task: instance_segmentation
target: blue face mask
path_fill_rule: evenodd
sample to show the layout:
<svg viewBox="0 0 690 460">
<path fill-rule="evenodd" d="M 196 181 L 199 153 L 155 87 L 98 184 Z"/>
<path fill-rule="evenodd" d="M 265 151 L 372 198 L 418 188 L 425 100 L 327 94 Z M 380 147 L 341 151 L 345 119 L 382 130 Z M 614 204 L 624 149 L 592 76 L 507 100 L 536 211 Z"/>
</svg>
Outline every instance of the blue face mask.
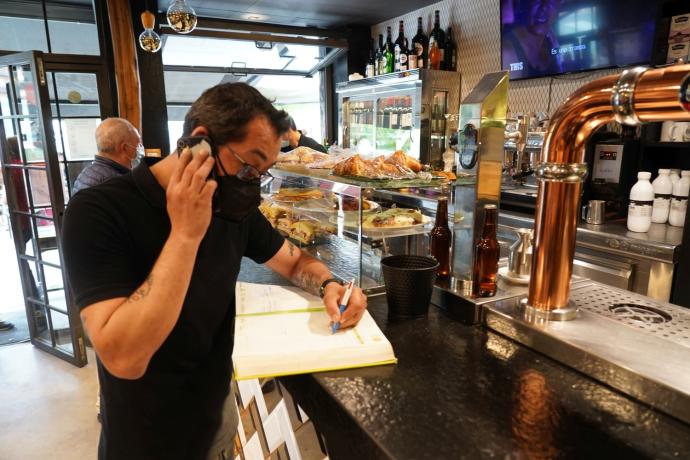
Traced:
<svg viewBox="0 0 690 460">
<path fill-rule="evenodd" d="M 135 147 L 136 154 L 135 158 L 131 160 L 131 165 L 132 169 L 139 165 L 144 157 L 145 157 L 145 150 L 144 146 L 140 143 Z"/>
</svg>

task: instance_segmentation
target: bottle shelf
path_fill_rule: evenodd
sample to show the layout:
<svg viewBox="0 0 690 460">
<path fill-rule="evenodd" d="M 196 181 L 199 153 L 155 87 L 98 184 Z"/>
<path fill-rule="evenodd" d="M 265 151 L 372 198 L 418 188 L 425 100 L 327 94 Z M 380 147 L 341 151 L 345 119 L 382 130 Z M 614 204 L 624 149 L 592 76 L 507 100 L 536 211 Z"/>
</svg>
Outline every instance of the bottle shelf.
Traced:
<svg viewBox="0 0 690 460">
<path fill-rule="evenodd" d="M 652 141 L 650 142 L 648 141 L 643 143 L 645 147 L 673 149 L 690 149 L 690 142 L 670 142 Z"/>
</svg>

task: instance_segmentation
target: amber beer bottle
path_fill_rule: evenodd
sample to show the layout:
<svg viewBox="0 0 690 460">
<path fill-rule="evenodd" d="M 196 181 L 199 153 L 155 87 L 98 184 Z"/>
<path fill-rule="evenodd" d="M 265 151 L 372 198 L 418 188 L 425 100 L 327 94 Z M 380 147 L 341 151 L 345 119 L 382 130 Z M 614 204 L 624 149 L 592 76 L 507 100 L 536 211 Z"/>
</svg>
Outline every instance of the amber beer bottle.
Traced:
<svg viewBox="0 0 690 460">
<path fill-rule="evenodd" d="M 493 204 L 484 205 L 484 222 L 481 236 L 475 247 L 475 262 L 473 278 L 473 293 L 482 297 L 489 297 L 495 295 L 496 291 L 496 278 L 498 270 L 499 255 L 500 247 L 496 237 L 497 214 L 497 207 Z"/>
<path fill-rule="evenodd" d="M 435 224 L 430 233 L 430 251 L 432 256 L 440 263 L 437 272 L 437 276 L 441 278 L 449 276 L 450 272 L 450 249 L 452 238 L 452 234 L 449 228 L 448 221 L 448 200 L 446 196 L 441 196 L 438 201 Z"/>
</svg>

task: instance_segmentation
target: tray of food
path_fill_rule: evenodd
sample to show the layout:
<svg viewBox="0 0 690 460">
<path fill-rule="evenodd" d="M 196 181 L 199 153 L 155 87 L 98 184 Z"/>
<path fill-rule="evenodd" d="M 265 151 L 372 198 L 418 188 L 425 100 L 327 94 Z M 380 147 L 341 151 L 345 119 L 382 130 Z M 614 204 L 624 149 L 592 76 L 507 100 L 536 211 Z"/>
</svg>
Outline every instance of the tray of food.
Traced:
<svg viewBox="0 0 690 460">
<path fill-rule="evenodd" d="M 294 204 L 293 208 L 295 212 L 314 213 L 336 213 L 340 211 L 347 213 L 353 213 L 358 214 L 359 208 L 359 199 L 343 196 L 336 196 L 334 195 L 328 198 L 311 199 L 299 202 Z M 363 213 L 376 212 L 380 209 L 380 205 L 373 201 L 364 199 L 362 207 Z"/>
<path fill-rule="evenodd" d="M 315 177 L 340 181 L 346 183 L 363 187 L 376 187 L 395 188 L 413 185 L 424 186 L 432 186 L 455 180 L 455 176 L 452 172 L 432 171 L 414 158 L 399 150 L 387 156 L 380 155 L 372 159 L 366 159 L 358 154 L 337 155 L 328 155 L 305 148 L 299 148 L 280 156 L 275 168 Z"/>
<path fill-rule="evenodd" d="M 282 187 L 280 190 L 270 195 L 269 196 L 270 201 L 281 204 L 291 206 L 299 202 L 317 199 L 322 199 L 326 196 L 323 191 L 313 187 L 305 188 Z"/>
<path fill-rule="evenodd" d="M 332 156 L 317 151 L 307 147 L 301 146 L 303 147 L 298 147 L 288 152 L 283 153 L 279 155 L 276 163 L 283 166 L 292 165 L 306 165 L 323 161 L 328 159 Z"/>
<path fill-rule="evenodd" d="M 285 236 L 302 245 L 307 245 L 316 244 L 328 233 L 336 233 L 336 228 L 326 220 L 322 221 L 310 219 L 297 213 L 292 206 L 287 206 L 281 203 L 266 198 L 259 207 L 260 211 L 274 227 Z"/>
<path fill-rule="evenodd" d="M 362 219 L 362 233 L 367 236 L 372 237 L 380 237 L 401 236 L 426 232 L 426 226 L 432 222 L 432 219 L 422 214 L 419 210 L 402 208 L 391 208 L 384 211 L 373 213 L 363 214 Z M 341 221 L 348 230 L 353 231 L 357 230 L 359 223 L 359 215 L 343 216 L 334 215 L 329 218 L 329 222 L 335 226 L 339 225 Z"/>
<path fill-rule="evenodd" d="M 413 179 L 417 178 L 417 174 L 422 172 L 422 165 L 415 159 L 407 155 L 401 151 L 396 151 L 387 158 L 380 156 L 370 160 L 364 159 L 357 154 L 337 163 L 333 168 L 333 175 L 345 177 L 368 179 Z"/>
</svg>

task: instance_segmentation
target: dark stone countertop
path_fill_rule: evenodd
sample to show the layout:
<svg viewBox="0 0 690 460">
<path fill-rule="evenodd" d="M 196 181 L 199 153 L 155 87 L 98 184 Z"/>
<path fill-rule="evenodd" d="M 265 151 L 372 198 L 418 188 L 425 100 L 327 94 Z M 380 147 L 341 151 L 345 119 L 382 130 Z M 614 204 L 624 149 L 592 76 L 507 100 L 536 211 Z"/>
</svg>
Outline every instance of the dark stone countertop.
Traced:
<svg viewBox="0 0 690 460">
<path fill-rule="evenodd" d="M 310 417 L 326 439 L 330 458 L 391 458 L 408 459 L 489 458 L 510 459 L 537 458 L 688 458 L 690 454 L 690 426 L 654 410 L 536 352 L 479 326 L 466 326 L 448 317 L 431 305 L 428 318 L 390 324 L 386 318 L 387 309 L 384 295 L 370 298 L 369 310 L 392 344 L 400 363 L 391 366 L 284 377 L 279 380 Z M 285 280 L 250 262 L 244 264 L 240 279 L 247 281 L 284 284 Z"/>
</svg>

